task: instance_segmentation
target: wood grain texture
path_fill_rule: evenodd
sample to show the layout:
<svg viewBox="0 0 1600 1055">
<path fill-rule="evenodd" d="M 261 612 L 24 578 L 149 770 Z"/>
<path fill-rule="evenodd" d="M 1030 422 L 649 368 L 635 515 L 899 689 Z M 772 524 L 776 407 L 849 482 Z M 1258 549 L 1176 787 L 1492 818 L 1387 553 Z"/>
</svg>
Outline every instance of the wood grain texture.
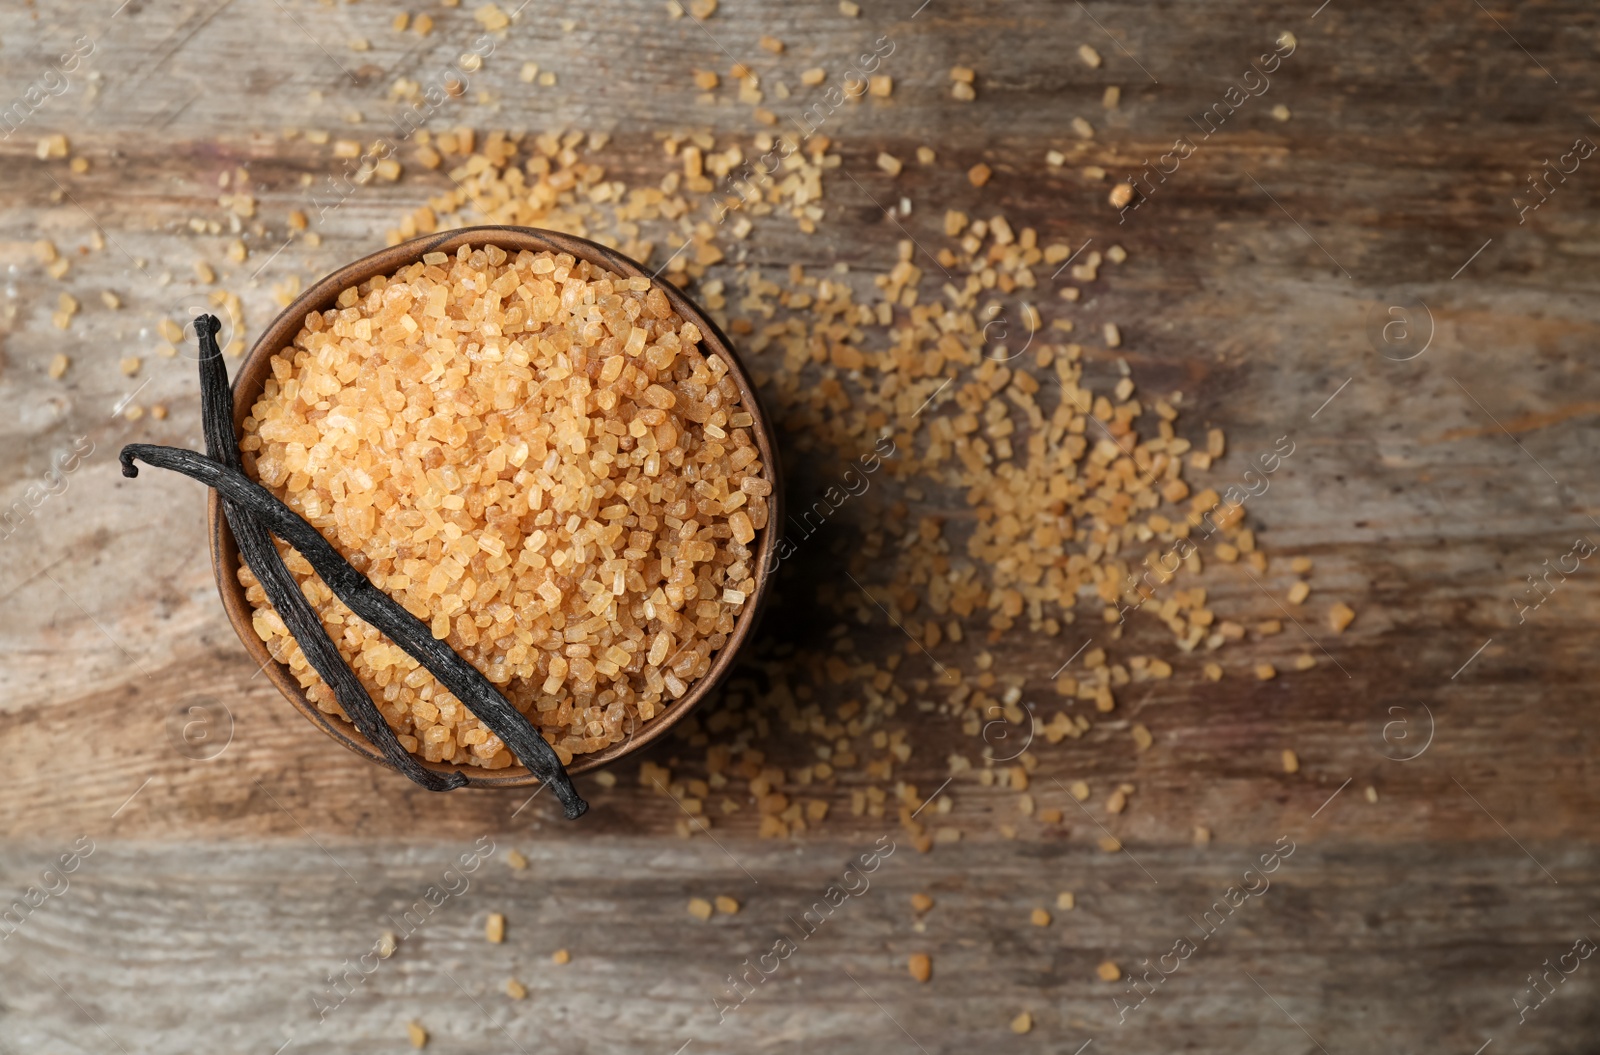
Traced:
<svg viewBox="0 0 1600 1055">
<path fill-rule="evenodd" d="M 1178 678 L 1131 697 L 1090 735 L 1040 751 L 1034 793 L 1066 819 L 1004 840 L 1016 795 L 962 780 L 949 789 L 963 840 L 920 856 L 887 821 L 850 815 L 844 781 L 824 829 L 781 844 L 756 839 L 753 809 L 719 820 L 712 840 L 675 834 L 683 813 L 621 766 L 614 789 L 581 779 L 594 810 L 577 825 L 511 791 L 431 796 L 331 745 L 257 675 L 222 614 L 205 553 L 204 495 L 182 479 L 121 479 L 113 452 L 130 440 L 201 446 L 193 363 L 155 356 L 154 320 L 195 293 L 194 261 L 217 264 L 255 333 L 277 312 L 271 286 L 293 273 L 308 281 L 378 247 L 398 217 L 450 183 L 413 165 L 399 182 L 362 185 L 319 223 L 323 246 L 273 252 L 331 155 L 277 129 L 316 126 L 364 140 L 389 128 L 388 85 L 444 71 L 481 33 L 466 9 L 437 9 L 431 38 L 392 32 L 388 5 L 77 0 L 0 11 L 0 102 L 19 99 L 80 34 L 96 41 L 92 59 L 0 146 L 0 502 L 9 507 L 81 436 L 94 451 L 0 546 L 1 904 L 21 896 L 82 835 L 96 851 L 0 944 L 0 1052 L 402 1050 L 408 1018 L 428 1025 L 434 1050 L 619 1052 L 1016 1050 L 1299 1052 L 1591 1050 L 1598 966 L 1590 960 L 1520 1026 L 1512 998 L 1579 936 L 1600 940 L 1600 794 L 1592 707 L 1600 591 L 1587 567 L 1520 623 L 1513 599 L 1600 517 L 1593 457 L 1600 389 L 1586 363 L 1600 330 L 1600 178 L 1589 160 L 1520 222 L 1513 195 L 1579 136 L 1595 137 L 1597 10 L 1569 0 L 1512 6 L 1332 4 L 868 4 L 856 20 L 829 4 L 723 4 L 703 28 L 649 0 L 611 0 L 579 10 L 532 2 L 472 83 L 495 99 L 445 111 L 434 125 L 611 131 L 604 163 L 633 183 L 671 168 L 651 133 L 668 127 L 750 136 L 749 106 L 696 103 L 690 71 L 747 61 L 770 83 L 817 64 L 835 75 L 886 35 L 894 96 L 842 108 L 825 128 L 843 159 L 818 236 L 767 222 L 743 246 L 744 260 L 776 271 L 846 262 L 863 284 L 892 267 L 900 238 L 937 245 L 944 209 L 1003 213 L 1049 240 L 1128 248 L 1074 311 L 1082 330 L 1117 321 L 1125 346 L 1089 351 L 1088 377 L 1106 384 L 1125 358 L 1143 391 L 1185 390 L 1185 422 L 1228 430 L 1230 472 L 1286 434 L 1297 450 L 1249 510 L 1267 547 L 1316 559 L 1314 605 L 1344 599 L 1360 616 L 1342 636 L 1312 619 L 1229 660 L 1317 655 L 1313 672 L 1256 683 L 1242 666 L 1220 683 Z M 1272 883 L 1123 1025 L 1095 965 L 1158 956 L 1282 835 L 1299 847 Z M 1249 102 L 1121 223 L 1086 164 L 1125 176 L 1170 148 L 1284 29 L 1299 39 L 1264 95 Z M 770 982 L 721 1025 L 710 999 L 883 833 L 900 848 Z M 311 1005 L 329 973 L 360 954 L 481 834 L 495 840 L 494 857 L 325 1022 Z M 777 645 L 825 634 L 809 586 L 838 573 L 875 506 L 862 505 L 788 563 L 762 634 Z M 244 265 L 222 265 L 226 235 L 194 234 L 189 219 L 223 219 L 216 178 L 247 165 L 263 226 Z M 1426 302 L 1436 329 L 1427 353 L 1404 363 L 1376 354 L 1367 315 L 1408 295 Z M 1049 639 L 1019 633 L 987 647 L 1040 698 L 1090 623 Z M 917 715 L 904 777 L 929 794 L 970 741 L 949 718 Z M 173 713 L 213 702 L 231 713 L 231 742 L 207 762 L 174 747 Z M 1212 607 L 1248 623 L 1282 613 L 1237 567 L 1207 572 Z M 1080 812 L 1052 780 L 1138 784 L 1127 813 Z M 805 504 L 833 466 L 798 447 L 787 461 L 790 501 Z M 34 158 L 35 138 L 59 131 L 92 163 L 83 176 Z M 900 632 L 880 620 L 852 632 L 863 655 L 902 651 Z M 693 921 L 684 902 L 725 892 L 745 903 L 738 916 Z M 29 246 L 48 236 L 74 264 L 63 282 L 45 276 Z M 892 180 L 873 164 L 880 149 L 909 160 L 923 143 L 939 157 Z M 1038 930 L 1026 914 L 1073 889 L 1081 907 Z M 978 69 L 978 102 L 950 101 L 948 68 Z M 1163 654 L 1165 631 L 1134 619 L 1123 646 Z M 63 289 L 85 305 L 65 335 L 49 321 Z M 934 980 L 916 987 L 903 964 L 913 950 L 934 954 Z M 916 510 L 970 517 L 959 496 L 932 492 Z M 482 943 L 483 915 L 508 914 L 506 945 Z M 939 900 L 919 934 L 907 899 L 918 890 Z M 704 751 L 668 742 L 646 756 L 664 766 Z M 559 74 L 548 89 L 516 79 L 527 60 Z M 58 348 L 75 360 L 60 382 L 44 373 Z M 981 159 L 996 173 L 981 192 L 964 175 Z M 1126 731 L 1139 721 L 1157 745 L 1137 754 Z M 520 1004 L 498 991 L 510 973 L 530 987 Z M 128 422 L 117 403 L 171 410 Z M 1020 1038 L 1006 1024 L 1026 1008 L 1037 1025 Z M 880 207 L 905 196 L 913 211 L 891 222 Z M 1097 851 L 1104 824 L 1129 853 Z M 504 866 L 511 846 L 533 861 L 522 874 Z M 1105 56 L 1098 70 L 1076 59 L 1083 42 Z M 1189 846 L 1195 824 L 1215 831 L 1208 849 Z M 128 354 L 146 357 L 135 379 L 116 368 Z M 776 58 L 756 44 L 768 32 L 788 45 Z"/>
<path fill-rule="evenodd" d="M 1285 819 L 1295 849 L 1264 889 L 1230 916 L 1199 922 L 1256 858 L 1245 848 L 1216 852 L 1150 848 L 1138 858 L 1159 886 L 1123 857 L 1057 845 L 956 847 L 921 858 L 902 844 L 852 887 L 860 891 L 818 924 L 800 921 L 870 841 L 813 845 L 802 856 L 774 845 L 739 847 L 737 866 L 708 843 L 664 845 L 652 838 L 591 839 L 580 853 L 503 833 L 476 872 L 445 877 L 473 840 L 387 845 L 328 837 L 322 851 L 301 840 L 213 848 L 127 843 L 96 845 L 57 902 L 47 902 L 7 941 L 6 1051 L 114 1049 L 94 1021 L 130 1051 L 181 1052 L 200 1042 L 222 1051 L 397 1050 L 413 1017 L 436 1037 L 429 1050 L 667 1051 L 832 1050 L 993 1050 L 1003 1044 L 1069 1053 L 1089 1039 L 1117 1051 L 1314 1050 L 1296 1020 L 1328 1051 L 1435 1045 L 1468 1050 L 1487 1032 L 1537 1051 L 1582 1052 L 1595 1023 L 1594 984 L 1585 966 L 1519 1028 L 1505 993 L 1574 942 L 1596 877 L 1579 855 L 1552 856 L 1564 882 L 1552 886 L 1516 852 L 1489 841 L 1413 852 L 1399 875 L 1393 849 L 1337 838 L 1365 806 L 1350 800 L 1311 824 Z M 1094 969 L 1108 957 L 1135 971 L 1186 936 L 1199 950 L 1123 1019 Z M 786 937 L 795 948 L 740 1004 L 726 981 Z M 1027 913 L 1064 885 L 1076 889 L 1079 906 L 1045 929 L 1026 925 Z M 703 924 L 684 911 L 689 896 L 734 895 L 743 908 Z M 50 859 L 24 853 L 7 869 L 7 883 L 27 883 Z M 904 969 L 911 951 L 930 953 L 935 977 L 920 987 Z M 395 956 L 359 963 L 385 930 L 401 936 Z M 486 913 L 508 915 L 504 944 L 484 943 Z M 911 893 L 934 897 L 921 933 L 912 931 Z M 1023 1009 L 1035 1017 L 1035 1034 L 1014 1039 L 1005 1024 Z M 507 976 L 528 986 L 528 999 L 513 1002 L 500 989 Z M 530 856 L 525 873 L 504 865 L 513 844 Z M 427 912 L 429 886 L 458 891 Z M 572 963 L 550 962 L 565 947 Z"/>
</svg>

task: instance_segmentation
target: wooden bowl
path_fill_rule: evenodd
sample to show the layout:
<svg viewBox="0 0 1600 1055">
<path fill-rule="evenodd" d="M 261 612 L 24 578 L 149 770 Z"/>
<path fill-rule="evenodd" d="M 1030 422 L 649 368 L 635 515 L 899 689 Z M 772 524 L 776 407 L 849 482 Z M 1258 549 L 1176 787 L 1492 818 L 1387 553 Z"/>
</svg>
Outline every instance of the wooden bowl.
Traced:
<svg viewBox="0 0 1600 1055">
<path fill-rule="evenodd" d="M 752 432 L 772 486 L 768 523 L 757 538 L 754 594 L 747 601 L 726 643 L 713 658 L 709 670 L 680 698 L 637 729 L 628 739 L 597 752 L 575 756 L 567 771 L 574 775 L 599 768 L 649 744 L 663 735 L 713 691 L 731 668 L 737 653 L 750 637 L 768 595 L 769 580 L 783 521 L 781 478 L 776 446 L 756 391 L 727 338 L 699 308 L 670 283 L 651 275 L 640 264 L 613 250 L 584 239 L 556 232 L 507 226 L 481 226 L 415 239 L 364 257 L 328 275 L 300 295 L 257 340 L 232 378 L 235 429 L 241 436 L 243 422 L 262 393 L 273 355 L 292 344 L 308 313 L 332 308 L 340 292 L 378 275 L 389 275 L 434 251 L 454 253 L 459 246 L 493 244 L 513 255 L 520 251 L 566 253 L 627 277 L 649 277 L 663 289 L 677 315 L 697 326 L 702 333 L 701 351 L 722 355 L 754 421 Z M 323 712 L 307 697 L 287 667 L 273 658 L 252 626 L 252 608 L 238 579 L 239 555 L 215 491 L 211 491 L 208 509 L 212 559 L 224 609 L 247 651 L 272 682 L 301 713 L 339 743 L 373 762 L 387 765 L 381 754 L 345 719 Z M 520 787 L 538 784 L 537 778 L 520 765 L 495 770 L 453 763 L 433 763 L 419 759 L 425 767 L 440 772 L 463 772 L 471 787 Z"/>
</svg>

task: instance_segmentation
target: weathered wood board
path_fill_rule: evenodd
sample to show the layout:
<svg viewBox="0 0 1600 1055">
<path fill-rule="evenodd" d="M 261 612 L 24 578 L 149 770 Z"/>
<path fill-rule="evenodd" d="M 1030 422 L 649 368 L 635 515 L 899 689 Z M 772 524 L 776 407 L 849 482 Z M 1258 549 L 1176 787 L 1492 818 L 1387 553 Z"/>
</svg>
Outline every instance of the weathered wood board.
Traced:
<svg viewBox="0 0 1600 1055">
<path fill-rule="evenodd" d="M 1090 736 L 1041 750 L 1034 792 L 1066 820 L 1003 839 L 1016 795 L 962 780 L 948 790 L 963 841 L 918 855 L 893 820 L 851 816 L 846 785 L 824 828 L 784 842 L 756 839 L 754 811 L 718 820 L 714 840 L 676 834 L 683 813 L 621 766 L 614 789 L 582 781 L 595 808 L 576 826 L 520 794 L 427 795 L 333 747 L 255 675 L 217 603 L 203 537 L 204 495 L 183 479 L 121 479 L 113 453 L 130 440 L 200 445 L 192 362 L 155 356 L 155 320 L 196 295 L 195 260 L 222 266 L 254 333 L 275 311 L 274 282 L 315 276 L 382 245 L 386 229 L 450 181 L 421 169 L 360 187 L 320 218 L 321 248 L 277 248 L 287 215 L 328 172 L 328 149 L 277 135 L 291 125 L 367 140 L 390 129 L 392 82 L 440 75 L 481 36 L 471 9 L 429 6 L 435 33 L 394 32 L 390 5 L 79 0 L 0 10 L 0 102 L 42 99 L 0 146 L 0 504 L 31 507 L 0 545 L 0 773 L 0 908 L 39 885 L 60 854 L 93 844 L 58 892 L 0 924 L 0 1052 L 401 1051 L 411 1018 L 430 1030 L 429 1050 L 620 1052 L 1084 1050 L 1128 1052 L 1589 1051 L 1599 1022 L 1595 965 L 1586 959 L 1532 1011 L 1529 982 L 1581 938 L 1600 941 L 1600 789 L 1592 708 L 1599 595 L 1587 566 L 1519 617 L 1530 577 L 1600 530 L 1600 481 L 1592 469 L 1600 386 L 1587 368 L 1600 325 L 1600 183 L 1588 160 L 1534 197 L 1527 181 L 1595 128 L 1597 10 L 1571 1 L 1517 5 L 865 3 L 858 19 L 829 4 L 724 3 L 702 26 L 650 0 L 569 7 L 530 1 L 438 126 L 609 131 L 603 158 L 619 179 L 655 180 L 672 166 L 652 136 L 662 128 L 753 135 L 749 105 L 697 102 L 691 72 L 744 62 L 795 87 L 811 65 L 839 74 L 883 39 L 895 94 L 842 108 L 825 129 L 842 159 L 817 235 L 766 223 L 742 246 L 745 260 L 776 270 L 846 263 L 864 279 L 892 267 L 899 239 L 937 237 L 945 208 L 1005 215 L 1048 239 L 1128 248 L 1078 308 L 1081 325 L 1120 324 L 1124 347 L 1089 351 L 1090 375 L 1112 379 L 1120 356 L 1144 389 L 1186 391 L 1186 420 L 1225 427 L 1238 462 L 1287 434 L 1297 449 L 1250 509 L 1265 546 L 1316 559 L 1316 597 L 1346 600 L 1360 614 L 1342 636 L 1311 620 L 1260 648 L 1276 664 L 1314 650 L 1316 669 L 1270 681 L 1174 679 L 1130 701 Z M 1096 965 L 1157 963 L 1281 836 L 1296 852 L 1136 1009 Z M 495 851 L 325 1017 L 329 976 L 368 951 L 482 835 Z M 847 511 L 797 567 L 763 633 L 778 642 L 818 635 L 801 584 L 830 574 L 859 525 Z M 190 219 L 223 219 L 217 175 L 246 165 L 265 228 L 244 265 L 222 265 L 226 234 L 195 233 Z M 914 714 L 907 778 L 929 794 L 969 740 L 950 718 Z M 1187 135 L 1197 147 L 1122 222 L 1084 165 L 1135 175 Z M 978 642 L 1041 695 L 1082 635 Z M 802 941 L 794 923 L 880 835 L 898 841 L 866 888 Z M 1297 48 L 1210 138 L 1194 125 L 1287 29 Z M 232 740 L 210 760 L 185 757 L 172 724 L 192 704 L 221 704 Z M 1207 582 L 1215 608 L 1248 622 L 1281 614 L 1249 577 L 1220 568 Z M 1052 781 L 1136 782 L 1135 805 L 1119 818 L 1079 811 Z M 735 1010 L 719 1016 L 729 978 L 785 935 L 798 949 Z M 1432 341 L 1420 355 L 1371 338 L 1369 320 L 1398 304 Z M 26 494 L 82 436 L 92 445 L 59 493 L 33 506 Z M 862 653 L 900 651 L 901 632 L 881 620 L 853 632 Z M 38 138 L 63 132 L 89 172 L 34 157 Z M 922 144 L 939 158 L 891 179 L 874 164 L 880 150 L 908 160 Z M 737 897 L 740 914 L 693 920 L 687 898 Z M 30 247 L 52 238 L 73 268 L 52 280 Z M 978 100 L 952 101 L 948 70 L 976 68 Z M 789 468 L 800 502 L 823 472 L 806 456 Z M 919 987 L 904 966 L 912 951 L 933 954 L 933 980 Z M 63 290 L 84 306 L 65 333 L 51 324 Z M 49 74 L 83 37 L 94 49 L 59 81 Z M 483 943 L 485 914 L 509 917 L 505 945 Z M 959 494 L 929 493 L 929 511 L 966 516 Z M 558 74 L 551 87 L 518 79 L 524 62 Z M 1133 622 L 1128 638 L 1159 647 L 1162 631 Z M 1137 754 L 1126 733 L 1137 721 L 1157 744 Z M 964 175 L 982 160 L 995 174 L 980 191 Z M 74 360 L 60 381 L 45 372 L 57 350 Z M 530 989 L 519 1003 L 499 988 L 513 974 Z M 1096 849 L 1105 822 L 1128 852 Z M 170 415 L 126 419 L 128 399 Z M 912 892 L 937 900 L 917 927 Z M 669 766 L 682 744 L 646 756 Z"/>
</svg>

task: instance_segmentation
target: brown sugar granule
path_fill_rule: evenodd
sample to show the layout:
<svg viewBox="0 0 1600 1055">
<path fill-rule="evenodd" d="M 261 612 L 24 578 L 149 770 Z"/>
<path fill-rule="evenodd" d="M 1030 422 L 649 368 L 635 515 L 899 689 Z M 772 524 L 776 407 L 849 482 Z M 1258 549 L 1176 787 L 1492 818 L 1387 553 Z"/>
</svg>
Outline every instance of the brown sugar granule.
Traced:
<svg viewBox="0 0 1600 1055">
<path fill-rule="evenodd" d="M 79 310 L 81 304 L 70 294 L 64 292 L 58 295 L 58 309 L 52 316 L 52 323 L 58 328 L 64 330 L 69 328 L 72 319 Z"/>
<path fill-rule="evenodd" d="M 1037 927 L 1046 927 L 1050 925 L 1051 921 L 1051 917 L 1048 911 L 1043 908 L 1037 907 L 1032 910 L 1030 917 L 1030 922 Z"/>
<path fill-rule="evenodd" d="M 980 162 L 969 169 L 968 176 L 970 183 L 975 187 L 982 187 L 988 182 L 992 174 L 992 170 L 985 164 Z"/>
<path fill-rule="evenodd" d="M 528 862 L 525 856 L 515 849 L 509 849 L 506 855 L 506 862 L 508 866 L 515 870 L 523 870 L 527 868 Z"/>
<path fill-rule="evenodd" d="M 1290 588 L 1287 594 L 1287 599 L 1290 604 L 1298 605 L 1304 602 L 1309 595 L 1310 591 L 1310 585 L 1303 581 L 1297 581 Z"/>
<path fill-rule="evenodd" d="M 555 951 L 552 955 L 552 962 L 557 965 L 565 965 L 569 963 L 571 959 L 571 955 L 567 949 L 563 948 Z"/>
<path fill-rule="evenodd" d="M 64 376 L 70 364 L 70 358 L 63 353 L 56 353 L 51 359 L 47 367 L 47 375 L 52 379 L 58 380 Z"/>
<path fill-rule="evenodd" d="M 915 912 L 925 912 L 932 908 L 935 903 L 933 897 L 921 892 L 911 895 L 911 904 Z"/>
<path fill-rule="evenodd" d="M 732 897 L 723 895 L 715 897 L 715 906 L 717 910 L 722 913 L 731 915 L 739 912 L 741 907 L 739 902 Z"/>
<path fill-rule="evenodd" d="M 1332 630 L 1340 634 L 1355 619 L 1355 611 L 1345 604 L 1339 601 L 1329 609 L 1327 616 L 1328 623 Z"/>
<path fill-rule="evenodd" d="M 1067 891 L 1063 891 L 1057 894 L 1056 904 L 1058 909 L 1065 911 L 1072 911 L 1075 907 L 1075 896 L 1073 892 Z"/>
<path fill-rule="evenodd" d="M 497 913 L 490 913 L 486 919 L 485 928 L 485 936 L 487 941 L 497 944 L 503 942 L 505 931 L 505 918 L 503 914 Z"/>
<path fill-rule="evenodd" d="M 908 970 L 911 976 L 919 983 L 926 983 L 931 976 L 931 959 L 929 955 L 924 953 L 914 953 L 908 957 Z"/>
<path fill-rule="evenodd" d="M 1133 184 L 1126 182 L 1122 182 L 1114 185 L 1108 196 L 1109 203 L 1114 207 L 1120 208 L 1129 204 L 1132 200 L 1134 192 Z"/>
<path fill-rule="evenodd" d="M 1257 678 L 1264 681 L 1274 679 L 1277 674 L 1275 667 L 1269 663 L 1257 663 L 1254 668 L 1254 672 Z"/>
<path fill-rule="evenodd" d="M 509 998 L 519 1000 L 524 999 L 527 994 L 527 989 L 520 981 L 514 978 L 507 978 L 504 984 L 504 990 Z"/>
<path fill-rule="evenodd" d="M 1194 846 L 1202 846 L 1209 845 L 1212 835 L 1211 831 L 1208 826 L 1198 825 L 1194 827 L 1192 841 Z"/>
<path fill-rule="evenodd" d="M 1081 60 L 1092 69 L 1096 69 L 1100 67 L 1102 63 L 1102 59 L 1099 53 L 1091 46 L 1087 44 L 1081 44 L 1078 49 L 1078 54 Z"/>
<path fill-rule="evenodd" d="M 504 28 L 510 24 L 510 17 L 496 5 L 491 3 L 478 8 L 474 13 L 474 18 L 486 29 L 492 31 Z"/>
<path fill-rule="evenodd" d="M 419 1022 L 414 1021 L 407 1023 L 407 1032 L 410 1043 L 414 1048 L 419 1049 L 425 1047 L 428 1042 L 429 1036 L 427 1031 Z"/>
<path fill-rule="evenodd" d="M 1011 1031 L 1016 1034 L 1025 1034 L 1031 1031 L 1033 1024 L 1032 1016 L 1029 1012 L 1024 1011 L 1019 1014 L 1011 1021 L 1010 1026 Z"/>
<path fill-rule="evenodd" d="M 1108 960 L 1101 963 L 1096 970 L 1097 975 L 1102 981 L 1113 982 L 1121 978 L 1121 972 L 1119 967 L 1115 963 Z"/>
<path fill-rule="evenodd" d="M 278 354 L 240 442 L 249 472 L 328 536 L 342 553 L 476 667 L 551 741 L 561 761 L 615 744 L 683 696 L 723 646 L 755 585 L 755 545 L 771 491 L 729 363 L 700 351 L 701 332 L 674 312 L 664 292 L 647 278 L 623 278 L 570 256 L 462 246 L 454 255 L 439 253 L 341 293 L 336 308 L 308 315 L 292 347 Z M 293 553 L 288 565 L 405 747 L 427 759 L 503 769 L 514 761 L 506 747 L 414 660 L 350 613 Z M 257 632 L 325 712 L 339 713 L 331 694 L 311 670 L 249 573 L 241 569 Z"/>
<path fill-rule="evenodd" d="M 688 910 L 691 915 L 700 920 L 705 921 L 710 919 L 713 912 L 713 907 L 711 902 L 705 899 L 697 897 L 689 899 Z"/>
<path fill-rule="evenodd" d="M 1292 749 L 1284 749 L 1281 754 L 1282 767 L 1284 772 L 1289 774 L 1298 773 L 1300 765 L 1297 755 Z"/>
</svg>

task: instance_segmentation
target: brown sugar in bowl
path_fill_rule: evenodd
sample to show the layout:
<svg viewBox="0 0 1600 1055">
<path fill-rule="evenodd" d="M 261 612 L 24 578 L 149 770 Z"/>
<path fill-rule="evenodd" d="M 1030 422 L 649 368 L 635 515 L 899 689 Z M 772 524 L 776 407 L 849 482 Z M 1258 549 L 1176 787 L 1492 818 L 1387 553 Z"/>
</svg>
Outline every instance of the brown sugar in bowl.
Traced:
<svg viewBox="0 0 1600 1055">
<path fill-rule="evenodd" d="M 756 391 L 729 341 L 701 310 L 671 284 L 652 275 L 633 260 L 595 242 L 558 232 L 506 226 L 482 226 L 414 239 L 359 259 L 316 282 L 284 310 L 258 339 L 233 375 L 234 429 L 242 436 L 244 421 L 263 392 L 274 355 L 291 346 L 309 313 L 332 309 L 341 292 L 377 276 L 388 276 L 434 252 L 455 253 L 460 246 L 496 246 L 514 257 L 519 251 L 565 253 L 623 276 L 649 278 L 665 293 L 674 312 L 701 331 L 700 352 L 719 355 L 728 366 L 745 410 L 753 417 L 750 432 L 764 464 L 764 477 L 772 484 L 767 525 L 759 531 L 754 554 L 754 591 L 742 607 L 724 645 L 712 656 L 709 670 L 689 686 L 684 696 L 671 702 L 622 741 L 575 757 L 566 770 L 574 775 L 596 769 L 641 748 L 660 737 L 716 689 L 751 636 L 767 597 L 783 520 L 781 479 L 776 444 Z M 370 761 L 385 764 L 381 755 L 346 719 L 325 712 L 309 699 L 288 667 L 274 658 L 253 627 L 253 608 L 237 576 L 241 560 L 214 490 L 207 505 L 213 565 L 225 611 L 248 653 L 291 704 L 332 738 Z M 431 762 L 418 757 L 419 763 L 437 772 L 463 772 L 472 787 L 524 787 L 539 781 L 520 764 L 498 769 L 448 762 Z"/>
</svg>

